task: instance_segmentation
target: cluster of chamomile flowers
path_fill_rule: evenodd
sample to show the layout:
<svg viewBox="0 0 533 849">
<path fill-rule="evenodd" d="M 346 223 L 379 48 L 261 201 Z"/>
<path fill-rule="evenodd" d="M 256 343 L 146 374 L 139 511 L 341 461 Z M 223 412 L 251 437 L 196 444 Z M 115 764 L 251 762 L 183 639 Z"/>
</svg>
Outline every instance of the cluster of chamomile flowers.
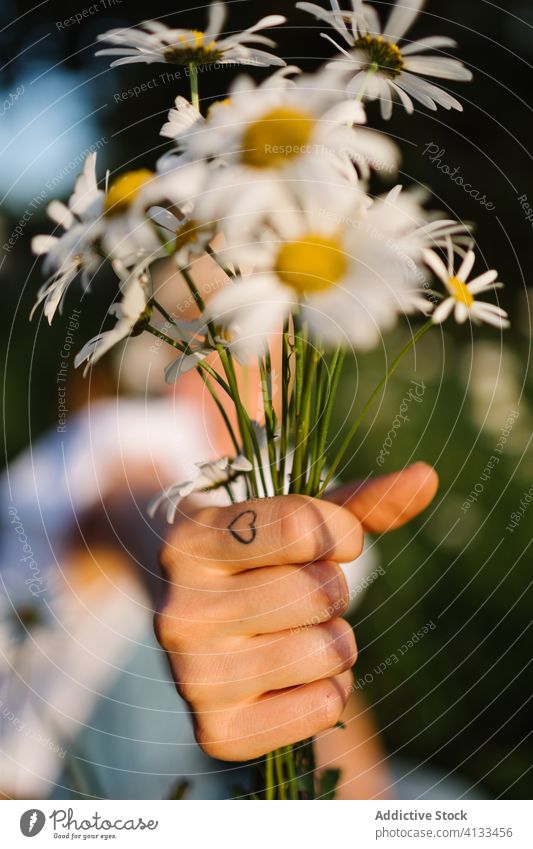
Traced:
<svg viewBox="0 0 533 849">
<path fill-rule="evenodd" d="M 461 109 L 460 102 L 429 79 L 469 80 L 472 76 L 460 61 L 440 54 L 455 45 L 449 38 L 431 37 L 410 43 L 405 36 L 424 0 L 399 0 L 383 27 L 374 8 L 361 0 L 351 0 L 352 9 L 344 11 L 332 0 L 330 11 L 306 1 L 296 5 L 324 22 L 337 38 L 338 57 L 312 74 L 304 74 L 269 51 L 275 45 L 262 31 L 283 24 L 284 18 L 272 14 L 241 33 L 224 36 L 225 4 L 213 2 L 205 31 L 171 29 L 157 21 L 104 33 L 99 39 L 111 46 L 99 52 L 117 57 L 112 65 L 159 62 L 188 65 L 198 78 L 198 67 L 213 63 L 279 67 L 259 84 L 240 72 L 225 99 L 214 103 L 202 114 L 198 98 L 178 97 L 160 134 L 173 143 L 153 170 L 141 169 L 98 180 L 96 154 L 88 156 L 68 203 L 53 201 L 47 211 L 56 228 L 52 235 L 34 237 L 33 250 L 44 257 L 45 280 L 37 299 L 50 323 L 74 280 L 80 276 L 85 291 L 103 263 L 110 263 L 119 280 L 120 298 L 109 308 L 115 324 L 86 343 L 75 362 L 92 364 L 119 341 L 142 330 L 150 319 L 153 297 L 150 268 L 153 263 L 169 256 L 186 275 L 207 252 L 227 271 L 227 284 L 216 292 L 198 321 L 178 325 L 185 352 L 167 373 L 172 380 L 210 353 L 221 338 L 242 361 L 261 353 L 270 337 L 297 311 L 313 339 L 326 348 L 342 345 L 361 351 L 372 349 L 403 314 L 430 313 L 437 324 L 453 314 L 458 322 L 483 321 L 503 329 L 508 323 L 504 310 L 477 297 L 498 287 L 495 270 L 469 280 L 476 260 L 467 226 L 427 211 L 423 192 L 397 186 L 382 196 L 370 197 L 367 183 L 373 171 L 395 174 L 401 161 L 398 148 L 387 136 L 366 127 L 366 102 L 378 99 L 384 118 L 389 118 L 395 100 L 412 113 L 415 100 L 427 108 Z M 428 289 L 428 270 L 444 284 L 440 294 Z"/>
</svg>

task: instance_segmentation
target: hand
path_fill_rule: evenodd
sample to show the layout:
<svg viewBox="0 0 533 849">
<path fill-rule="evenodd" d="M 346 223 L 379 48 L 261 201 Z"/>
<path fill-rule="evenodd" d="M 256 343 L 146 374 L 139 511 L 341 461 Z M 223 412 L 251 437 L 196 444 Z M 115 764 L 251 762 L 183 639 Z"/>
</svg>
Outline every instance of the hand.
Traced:
<svg viewBox="0 0 533 849">
<path fill-rule="evenodd" d="M 254 758 L 274 749 L 310 737 L 336 724 L 342 714 L 353 682 L 350 670 L 356 659 L 357 650 L 352 629 L 342 616 L 349 602 L 346 582 L 340 564 L 354 559 L 361 553 L 365 528 L 374 532 L 392 530 L 422 511 L 432 499 L 437 489 L 437 476 L 430 467 L 419 463 L 404 471 L 338 490 L 322 501 L 295 494 L 222 507 L 202 509 L 173 528 L 160 558 L 169 591 L 155 617 L 156 637 L 168 654 L 177 689 L 192 709 L 198 743 L 208 755 L 232 762 Z"/>
</svg>

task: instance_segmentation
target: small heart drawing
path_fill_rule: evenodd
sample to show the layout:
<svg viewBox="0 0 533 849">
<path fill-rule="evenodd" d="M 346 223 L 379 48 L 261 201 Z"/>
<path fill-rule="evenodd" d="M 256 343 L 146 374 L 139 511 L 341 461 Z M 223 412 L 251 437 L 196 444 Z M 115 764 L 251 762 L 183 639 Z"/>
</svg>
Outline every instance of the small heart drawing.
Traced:
<svg viewBox="0 0 533 849">
<path fill-rule="evenodd" d="M 255 525 L 257 518 L 256 512 L 252 510 L 246 510 L 233 519 L 228 528 L 235 539 L 242 544 L 247 545 L 251 544 L 256 539 L 257 531 Z"/>
</svg>

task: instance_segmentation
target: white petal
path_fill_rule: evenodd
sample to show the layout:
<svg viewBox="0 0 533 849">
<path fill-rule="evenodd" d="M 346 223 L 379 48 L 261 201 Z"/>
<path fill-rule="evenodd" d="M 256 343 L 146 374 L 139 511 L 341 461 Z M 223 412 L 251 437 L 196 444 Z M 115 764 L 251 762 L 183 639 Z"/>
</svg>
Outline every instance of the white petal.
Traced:
<svg viewBox="0 0 533 849">
<path fill-rule="evenodd" d="M 275 298 L 278 292 L 278 288 L 275 277 L 271 274 L 247 280 L 240 280 L 225 287 L 212 299 L 207 310 L 207 317 L 215 321 L 221 321 L 239 311 L 263 302 L 267 299 Z"/>
<path fill-rule="evenodd" d="M 243 473 L 249 472 L 253 470 L 253 464 L 245 457 L 240 455 L 232 461 L 230 465 L 232 471 L 245 472 Z"/>
<path fill-rule="evenodd" d="M 358 124 L 362 124 L 366 123 L 366 115 L 364 107 L 362 104 L 351 99 L 334 105 L 334 106 L 326 111 L 321 117 L 321 122 L 337 124 L 351 123 Z"/>
<path fill-rule="evenodd" d="M 455 318 L 458 323 L 462 324 L 468 319 L 469 315 L 469 310 L 465 304 L 461 302 L 455 302 Z"/>
<path fill-rule="evenodd" d="M 132 56 L 119 59 L 110 63 L 110 67 L 113 68 L 136 63 L 143 63 L 150 64 L 164 61 L 161 54 L 143 54 L 139 53 L 135 56 Z"/>
<path fill-rule="evenodd" d="M 74 218 L 71 212 L 65 204 L 57 200 L 52 200 L 47 207 L 47 213 L 50 218 L 66 230 L 72 226 L 74 222 Z"/>
<path fill-rule="evenodd" d="M 209 19 L 204 34 L 209 41 L 217 38 L 222 31 L 226 17 L 226 8 L 224 3 L 217 0 L 212 2 L 209 9 Z"/>
<path fill-rule="evenodd" d="M 313 3 L 307 2 L 297 2 L 295 7 L 314 16 L 318 19 L 323 21 L 332 27 L 335 19 L 335 16 L 329 11 Z"/>
<path fill-rule="evenodd" d="M 200 362 L 206 358 L 207 353 L 203 352 L 196 352 L 190 355 L 181 354 L 169 365 L 164 369 L 165 382 L 170 385 L 174 384 L 181 376 L 196 368 Z"/>
<path fill-rule="evenodd" d="M 400 99 L 405 109 L 408 114 L 413 114 L 414 110 L 414 105 L 411 99 L 407 93 L 403 91 L 401 87 L 396 85 L 391 79 L 389 83 Z"/>
<path fill-rule="evenodd" d="M 463 107 L 459 101 L 447 92 L 418 76 L 403 71 L 396 81 L 399 84 L 409 92 L 417 99 L 426 105 L 432 110 L 436 109 L 436 103 L 447 109 L 454 109 L 458 111 L 463 111 Z"/>
<path fill-rule="evenodd" d="M 478 294 L 483 291 L 494 288 L 494 282 L 498 276 L 498 272 L 495 270 L 490 270 L 471 281 L 468 286 L 470 292 L 474 295 Z"/>
<path fill-rule="evenodd" d="M 95 57 L 108 55 L 117 56 L 138 56 L 139 52 L 138 48 L 124 48 L 115 47 L 111 48 L 107 48 L 100 50 L 95 53 Z"/>
<path fill-rule="evenodd" d="M 402 46 L 401 51 L 404 56 L 417 53 L 427 49 L 435 49 L 445 47 L 453 48 L 458 46 L 457 43 L 452 38 L 435 36 L 423 38 Z"/>
<path fill-rule="evenodd" d="M 420 79 L 417 77 L 406 72 L 402 72 L 396 80 L 396 84 L 405 90 L 409 95 L 432 111 L 436 111 L 437 107 L 433 99 L 428 94 Z"/>
<path fill-rule="evenodd" d="M 366 24 L 366 30 L 368 34 L 378 36 L 381 32 L 379 17 L 374 7 L 367 3 L 359 3 L 358 0 L 351 0 L 355 10 L 357 6 L 361 7 L 363 16 Z"/>
<path fill-rule="evenodd" d="M 383 36 L 386 39 L 395 42 L 402 38 L 418 15 L 426 0 L 397 0 L 384 29 Z"/>
<path fill-rule="evenodd" d="M 346 89 L 348 94 L 357 97 L 363 89 L 365 85 L 367 79 L 367 75 L 364 71 L 359 71 L 348 83 Z M 371 98 L 371 95 L 368 89 L 365 88 L 365 93 L 367 97 Z"/>
<path fill-rule="evenodd" d="M 31 248 L 33 253 L 37 255 L 42 255 L 47 253 L 57 244 L 59 240 L 57 237 L 49 235 L 37 235 L 31 239 Z"/>
<path fill-rule="evenodd" d="M 219 60 L 219 64 L 232 64 L 236 62 L 243 65 L 266 67 L 271 66 L 286 66 L 285 60 L 278 56 L 267 52 L 255 49 L 248 49 L 244 48 L 234 48 L 228 52 L 224 59 Z"/>
<path fill-rule="evenodd" d="M 438 324 L 443 322 L 447 319 L 451 312 L 455 304 L 454 299 L 452 298 L 448 298 L 438 305 L 435 310 L 432 317 L 433 322 Z"/>
<path fill-rule="evenodd" d="M 510 324 L 505 313 L 504 316 L 482 309 L 484 305 L 477 303 L 472 311 L 475 317 L 477 317 L 481 320 L 499 329 L 509 328 Z"/>
<path fill-rule="evenodd" d="M 467 252 L 467 253 L 456 275 L 458 279 L 464 282 L 467 281 L 475 262 L 475 252 L 471 250 Z"/>
<path fill-rule="evenodd" d="M 448 271 L 442 260 L 434 251 L 425 249 L 423 252 L 423 258 L 426 263 L 434 273 L 442 282 L 446 284 L 449 278 Z"/>
<path fill-rule="evenodd" d="M 262 29 L 282 26 L 287 20 L 285 16 L 273 14 L 261 18 L 257 23 L 243 31 L 243 34 L 250 34 Z"/>
<path fill-rule="evenodd" d="M 476 305 L 484 311 L 490 313 L 497 315 L 503 318 L 507 318 L 508 316 L 507 312 L 498 306 L 494 304 L 482 301 L 476 301 Z"/>
<path fill-rule="evenodd" d="M 98 189 L 96 175 L 96 165 L 97 153 L 91 153 L 85 160 L 82 173 L 76 180 L 74 191 L 69 200 L 69 207 L 72 212 L 80 218 L 98 216 L 103 205 L 104 193 Z"/>
<path fill-rule="evenodd" d="M 439 78 L 461 81 L 470 81 L 473 77 L 472 73 L 458 60 L 445 57 L 419 56 L 412 56 L 405 61 L 404 66 L 407 71 L 417 74 Z"/>
</svg>

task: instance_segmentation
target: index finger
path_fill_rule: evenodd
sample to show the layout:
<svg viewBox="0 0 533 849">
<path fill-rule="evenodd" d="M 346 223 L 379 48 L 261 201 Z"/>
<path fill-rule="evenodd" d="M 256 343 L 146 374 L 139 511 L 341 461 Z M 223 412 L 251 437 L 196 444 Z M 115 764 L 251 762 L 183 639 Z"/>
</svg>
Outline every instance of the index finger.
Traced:
<svg viewBox="0 0 533 849">
<path fill-rule="evenodd" d="M 168 563 L 185 555 L 203 563 L 207 567 L 226 571 L 237 572 L 272 565 L 299 565 L 323 559 L 345 562 L 353 560 L 361 553 L 363 538 L 361 524 L 352 513 L 340 506 L 300 495 L 288 495 L 240 503 L 223 508 L 205 508 L 176 528 L 169 539 L 165 554 Z"/>
</svg>

